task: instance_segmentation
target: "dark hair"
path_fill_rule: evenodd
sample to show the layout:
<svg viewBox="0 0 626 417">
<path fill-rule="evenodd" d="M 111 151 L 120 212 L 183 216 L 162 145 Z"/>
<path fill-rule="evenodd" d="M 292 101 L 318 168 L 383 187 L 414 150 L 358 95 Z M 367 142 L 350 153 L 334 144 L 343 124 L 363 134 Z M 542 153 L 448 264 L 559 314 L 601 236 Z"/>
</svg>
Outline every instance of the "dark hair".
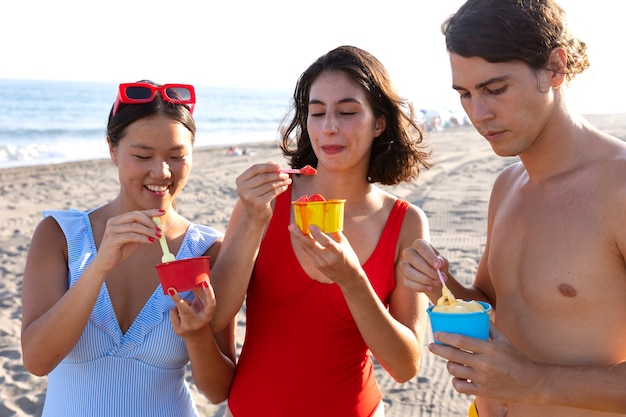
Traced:
<svg viewBox="0 0 626 417">
<path fill-rule="evenodd" d="M 363 88 L 377 118 L 383 115 L 386 119 L 386 129 L 373 143 L 368 172 L 368 182 L 387 185 L 394 185 L 417 178 L 422 167 L 426 168 L 430 167 L 430 151 L 425 150 L 422 145 L 423 137 L 422 126 L 414 119 L 414 110 L 412 104 L 398 95 L 395 90 L 385 67 L 373 56 L 365 51 L 353 46 L 340 46 L 317 59 L 300 77 L 295 88 L 290 109 L 295 113 L 292 119 L 282 132 L 281 149 L 292 167 L 301 168 L 307 164 L 317 167 L 318 160 L 313 150 L 307 128 L 309 96 L 311 86 L 323 72 L 341 71 L 348 75 L 351 80 Z M 295 141 L 296 149 L 290 148 Z"/>
<path fill-rule="evenodd" d="M 188 129 L 192 134 L 192 143 L 195 138 L 196 130 L 195 122 L 189 109 L 185 104 L 174 104 L 168 101 L 163 100 L 160 92 L 157 92 L 153 100 L 146 103 L 131 104 L 119 103 L 116 114 L 113 116 L 113 106 L 110 111 L 107 126 L 107 136 L 113 146 L 117 145 L 124 135 L 126 128 L 134 122 L 140 119 L 146 118 L 158 114 L 162 114 L 180 123 Z M 149 80 L 142 80 L 139 82 L 145 82 L 159 87 L 160 85 Z"/>
<path fill-rule="evenodd" d="M 546 68 L 550 54 L 554 48 L 561 47 L 567 52 L 567 63 L 564 72 L 568 81 L 589 67 L 586 44 L 571 35 L 567 27 L 565 12 L 554 0 L 468 0 L 459 10 L 445 21 L 441 28 L 446 40 L 446 46 L 449 51 L 465 57 L 480 57 L 489 62 L 495 63 L 522 60 L 534 69 Z"/>
</svg>

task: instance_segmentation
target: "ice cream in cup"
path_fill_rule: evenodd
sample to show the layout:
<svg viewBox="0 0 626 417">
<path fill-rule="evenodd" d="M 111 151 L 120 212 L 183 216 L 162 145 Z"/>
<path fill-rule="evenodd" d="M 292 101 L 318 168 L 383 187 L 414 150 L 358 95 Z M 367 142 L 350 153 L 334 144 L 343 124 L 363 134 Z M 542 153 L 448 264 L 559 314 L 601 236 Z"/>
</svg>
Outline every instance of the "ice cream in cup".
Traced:
<svg viewBox="0 0 626 417">
<path fill-rule="evenodd" d="M 168 288 L 174 288 L 178 292 L 188 291 L 197 288 L 201 288 L 204 281 L 209 281 L 210 277 L 210 257 L 206 256 L 195 257 L 167 262 L 156 265 L 156 269 L 161 283 L 164 295 L 168 295 Z"/>
<path fill-rule="evenodd" d="M 344 210 L 345 200 L 341 199 L 335 199 L 327 200 L 319 194 L 315 194 L 309 197 L 305 195 L 292 203 L 294 211 L 295 223 L 304 234 L 310 234 L 309 226 L 314 225 L 318 227 L 325 233 L 331 233 L 343 230 Z"/>
<path fill-rule="evenodd" d="M 430 306 L 427 310 L 430 320 L 433 334 L 438 331 L 450 333 L 460 334 L 485 340 L 489 340 L 489 331 L 490 315 L 492 308 L 490 304 L 482 301 L 470 301 L 456 300 L 456 304 L 443 306 L 434 305 Z"/>
</svg>

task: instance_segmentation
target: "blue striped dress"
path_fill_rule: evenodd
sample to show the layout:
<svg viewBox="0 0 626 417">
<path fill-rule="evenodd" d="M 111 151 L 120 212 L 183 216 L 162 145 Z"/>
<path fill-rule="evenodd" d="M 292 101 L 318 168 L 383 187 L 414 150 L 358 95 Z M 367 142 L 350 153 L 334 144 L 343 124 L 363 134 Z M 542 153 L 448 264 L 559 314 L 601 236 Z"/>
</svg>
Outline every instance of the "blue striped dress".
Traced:
<svg viewBox="0 0 626 417">
<path fill-rule="evenodd" d="M 46 395 L 42 417 L 125 417 L 155 417 L 159 416 L 176 417 L 198 416 L 185 379 L 185 367 L 189 360 L 184 341 L 173 331 L 168 312 L 174 307 L 170 297 L 164 296 L 160 284 L 155 290 L 127 332 L 122 334 L 110 300 L 106 285 L 103 285 L 83 334 L 73 349 L 49 375 Z M 65 211 L 44 211 L 44 217 L 52 216 L 58 223 L 65 234 L 68 245 L 69 286 L 73 285 L 96 255 L 96 247 L 87 213 L 73 209 Z M 180 259 L 202 255 L 222 234 L 217 230 L 204 226 L 191 224 L 176 258 Z M 184 298 L 193 298 L 193 291 L 181 293 Z"/>
</svg>

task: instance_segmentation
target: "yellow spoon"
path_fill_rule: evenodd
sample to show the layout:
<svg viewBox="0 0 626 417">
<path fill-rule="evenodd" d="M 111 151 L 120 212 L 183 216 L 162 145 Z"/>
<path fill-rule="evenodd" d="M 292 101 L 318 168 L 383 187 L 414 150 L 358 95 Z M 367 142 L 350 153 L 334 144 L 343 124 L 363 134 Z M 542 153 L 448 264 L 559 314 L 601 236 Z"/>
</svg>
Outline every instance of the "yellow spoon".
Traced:
<svg viewBox="0 0 626 417">
<path fill-rule="evenodd" d="M 438 275 L 442 285 L 442 296 L 438 299 L 437 304 L 438 306 L 447 305 L 451 306 L 456 305 L 456 299 L 455 297 L 446 285 L 442 274 L 438 268 L 437 271 Z"/>
<path fill-rule="evenodd" d="M 161 236 L 159 239 L 159 241 L 163 254 L 161 261 L 163 263 L 171 262 L 176 260 L 175 255 L 170 252 L 167 244 L 164 232 L 161 229 Z M 160 217 L 152 217 L 153 221 L 157 224 L 158 227 L 162 229 L 162 225 Z"/>
</svg>

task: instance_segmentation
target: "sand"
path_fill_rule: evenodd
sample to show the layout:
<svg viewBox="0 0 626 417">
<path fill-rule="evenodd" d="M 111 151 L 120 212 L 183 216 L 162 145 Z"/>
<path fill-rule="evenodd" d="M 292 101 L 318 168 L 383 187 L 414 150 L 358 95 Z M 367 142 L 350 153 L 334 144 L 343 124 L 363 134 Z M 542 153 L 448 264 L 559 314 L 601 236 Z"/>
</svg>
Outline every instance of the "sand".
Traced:
<svg viewBox="0 0 626 417">
<path fill-rule="evenodd" d="M 40 416 L 44 399 L 47 379 L 30 375 L 22 365 L 20 343 L 21 309 L 20 296 L 24 265 L 31 235 L 44 209 L 67 209 L 72 207 L 83 210 L 100 205 L 113 198 L 118 190 L 116 169 L 108 159 L 53 165 L 0 169 L 0 292 L 0 417 Z M 487 208 L 490 190 L 497 173 L 517 158 L 501 158 L 494 155 L 489 145 L 469 125 L 426 134 L 434 149 L 435 166 L 421 175 L 415 183 L 389 188 L 391 192 L 423 208 L 429 218 L 432 242 L 450 261 L 453 273 L 466 284 L 472 281 L 484 244 Z M 197 149 L 194 154 L 194 165 L 190 179 L 178 201 L 179 211 L 192 221 L 209 225 L 224 230 L 232 207 L 236 199 L 235 177 L 252 163 L 270 160 L 284 162 L 275 143 L 257 143 L 247 146 L 254 154 L 238 156 L 225 154 L 226 148 Z M 443 360 L 425 351 L 419 375 L 405 384 L 397 384 L 378 366 L 376 372 L 383 393 L 387 417 L 414 416 L 466 416 L 470 398 L 454 392 Z M 626 139 L 626 114 L 591 115 L 586 118 L 600 128 L 622 139 Z M 195 390 L 188 376 L 201 417 L 222 416 L 225 404 L 212 405 Z M 239 314 L 238 345 L 240 349 L 245 325 L 245 315 Z M 432 335 L 428 332 L 426 343 L 432 342 Z"/>
</svg>

